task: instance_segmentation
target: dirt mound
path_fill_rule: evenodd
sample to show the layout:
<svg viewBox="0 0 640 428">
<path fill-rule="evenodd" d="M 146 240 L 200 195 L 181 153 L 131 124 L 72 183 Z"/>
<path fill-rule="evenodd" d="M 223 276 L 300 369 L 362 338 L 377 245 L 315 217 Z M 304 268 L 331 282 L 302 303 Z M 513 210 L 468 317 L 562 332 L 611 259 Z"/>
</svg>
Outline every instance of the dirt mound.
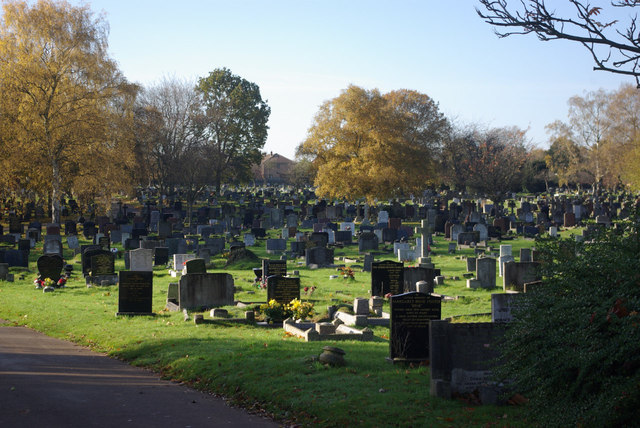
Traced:
<svg viewBox="0 0 640 428">
<path fill-rule="evenodd" d="M 259 259 L 254 253 L 247 249 L 243 247 L 233 248 L 229 255 L 227 259 L 226 266 L 228 266 L 239 262 L 243 262 L 247 261 L 252 262 L 258 261 Z"/>
</svg>

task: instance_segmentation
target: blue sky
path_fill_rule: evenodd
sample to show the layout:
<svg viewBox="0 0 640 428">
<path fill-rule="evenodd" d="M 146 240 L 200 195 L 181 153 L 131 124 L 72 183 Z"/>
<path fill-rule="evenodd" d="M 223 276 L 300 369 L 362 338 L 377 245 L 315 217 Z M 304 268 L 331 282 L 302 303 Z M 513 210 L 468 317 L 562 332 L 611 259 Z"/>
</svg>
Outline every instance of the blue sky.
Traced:
<svg viewBox="0 0 640 428">
<path fill-rule="evenodd" d="M 110 52 L 128 79 L 148 86 L 165 77 L 196 79 L 217 68 L 225 67 L 258 85 L 271 108 L 269 137 L 264 149 L 293 158 L 295 147 L 303 141 L 321 102 L 337 96 L 350 84 L 387 91 L 404 88 L 416 90 L 431 96 L 448 117 L 461 124 L 474 123 L 494 127 L 515 125 L 529 130 L 528 135 L 534 145 L 547 147 L 546 124 L 566 118 L 568 98 L 598 89 L 616 90 L 623 82 L 635 83 L 627 77 L 594 71 L 589 53 L 582 47 L 567 41 L 541 42 L 531 35 L 498 39 L 490 25 L 483 22 L 475 13 L 476 1 L 397 0 L 393 1 L 361 0 L 323 1 L 255 0 L 98 0 L 87 3 L 96 13 L 104 11 L 110 26 Z"/>
</svg>

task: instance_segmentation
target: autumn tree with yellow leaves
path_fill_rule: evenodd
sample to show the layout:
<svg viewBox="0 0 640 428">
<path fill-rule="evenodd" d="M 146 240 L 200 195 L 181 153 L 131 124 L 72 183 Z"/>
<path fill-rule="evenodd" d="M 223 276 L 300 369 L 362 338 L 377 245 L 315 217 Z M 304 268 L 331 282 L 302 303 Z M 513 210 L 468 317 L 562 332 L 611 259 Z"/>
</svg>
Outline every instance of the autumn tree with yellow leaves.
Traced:
<svg viewBox="0 0 640 428">
<path fill-rule="evenodd" d="M 131 124 L 136 88 L 121 75 L 116 64 L 107 54 L 108 25 L 101 16 L 95 17 L 88 6 L 72 6 L 66 2 L 42 0 L 35 3 L 20 1 L 8 1 L 4 3 L 0 26 L 0 143 L 2 147 L 2 171 L 16 189 L 30 189 L 46 195 L 51 199 L 52 221 L 58 224 L 60 220 L 60 201 L 64 191 L 95 196 L 107 189 L 111 191 L 128 185 L 127 170 L 133 168 Z"/>
<path fill-rule="evenodd" d="M 427 185 L 435 183 L 437 179 L 438 155 L 441 143 L 449 131 L 449 123 L 438 108 L 438 104 L 425 94 L 410 90 L 399 90 L 381 94 L 377 89 L 369 90 L 351 85 L 337 97 L 324 103 L 319 110 L 305 140 L 297 147 L 297 157 L 311 160 L 317 169 L 315 183 L 317 187 L 316 194 L 322 197 L 355 199 L 364 198 L 371 200 L 422 191 Z"/>
</svg>

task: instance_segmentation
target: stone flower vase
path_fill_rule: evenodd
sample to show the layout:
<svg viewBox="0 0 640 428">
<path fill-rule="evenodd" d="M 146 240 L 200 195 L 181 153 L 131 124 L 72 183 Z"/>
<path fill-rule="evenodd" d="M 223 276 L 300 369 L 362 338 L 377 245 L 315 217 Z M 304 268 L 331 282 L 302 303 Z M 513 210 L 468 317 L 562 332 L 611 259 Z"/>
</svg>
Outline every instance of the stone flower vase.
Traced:
<svg viewBox="0 0 640 428">
<path fill-rule="evenodd" d="M 339 348 L 328 346 L 323 347 L 323 352 L 319 356 L 319 361 L 324 364 L 328 364 L 332 366 L 344 366 L 346 363 L 344 359 L 345 351 Z"/>
</svg>

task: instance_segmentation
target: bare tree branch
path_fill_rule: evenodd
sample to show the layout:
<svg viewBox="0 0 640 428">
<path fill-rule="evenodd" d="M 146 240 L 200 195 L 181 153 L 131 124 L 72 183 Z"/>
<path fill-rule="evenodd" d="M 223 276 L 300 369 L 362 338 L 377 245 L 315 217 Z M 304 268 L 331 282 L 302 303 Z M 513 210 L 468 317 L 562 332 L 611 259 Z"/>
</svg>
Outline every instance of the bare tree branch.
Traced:
<svg viewBox="0 0 640 428">
<path fill-rule="evenodd" d="M 562 16 L 555 10 L 548 10 L 544 0 L 527 0 L 511 1 L 511 7 L 506 0 L 479 0 L 484 9 L 476 8 L 478 15 L 488 23 L 494 26 L 496 35 L 502 37 L 534 33 L 542 41 L 563 39 L 580 43 L 590 52 L 595 63 L 594 69 L 635 77 L 637 84 L 640 88 L 640 32 L 637 27 L 637 15 L 628 16 L 629 20 L 623 30 L 615 28 L 625 24 L 616 19 L 600 21 L 603 17 L 603 8 L 583 1 L 575 0 L 568 0 L 574 11 L 574 16 Z M 640 0 L 617 0 L 610 3 L 613 8 L 629 8 L 640 6 Z"/>
</svg>

